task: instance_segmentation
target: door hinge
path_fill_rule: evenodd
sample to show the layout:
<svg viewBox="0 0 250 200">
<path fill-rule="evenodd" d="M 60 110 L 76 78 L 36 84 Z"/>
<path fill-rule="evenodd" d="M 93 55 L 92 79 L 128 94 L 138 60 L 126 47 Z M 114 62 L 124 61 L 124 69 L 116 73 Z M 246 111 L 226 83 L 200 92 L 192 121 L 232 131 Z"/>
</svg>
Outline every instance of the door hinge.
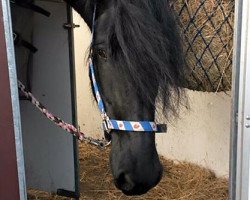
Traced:
<svg viewBox="0 0 250 200">
<path fill-rule="evenodd" d="M 81 26 L 73 23 L 64 23 L 63 26 L 65 29 L 69 29 L 78 28 Z"/>
</svg>

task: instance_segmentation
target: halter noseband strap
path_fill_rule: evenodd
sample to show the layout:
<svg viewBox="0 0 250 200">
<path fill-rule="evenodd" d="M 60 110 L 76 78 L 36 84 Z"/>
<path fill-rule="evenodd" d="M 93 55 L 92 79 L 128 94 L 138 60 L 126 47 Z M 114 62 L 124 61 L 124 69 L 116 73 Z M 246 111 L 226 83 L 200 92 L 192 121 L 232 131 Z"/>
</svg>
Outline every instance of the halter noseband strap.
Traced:
<svg viewBox="0 0 250 200">
<path fill-rule="evenodd" d="M 168 127 L 164 124 L 156 124 L 155 122 L 151 121 L 129 121 L 110 119 L 108 116 L 105 110 L 104 104 L 99 91 L 98 85 L 96 81 L 94 68 L 92 58 L 90 58 L 89 61 L 89 67 L 91 80 L 93 87 L 98 106 L 99 110 L 100 110 L 103 121 L 103 130 L 109 133 L 112 130 L 132 131 L 141 132 L 166 132 Z M 96 10 L 96 3 L 94 6 L 93 18 L 92 29 L 92 38 L 91 45 L 93 45 L 94 37 L 95 26 Z"/>
</svg>

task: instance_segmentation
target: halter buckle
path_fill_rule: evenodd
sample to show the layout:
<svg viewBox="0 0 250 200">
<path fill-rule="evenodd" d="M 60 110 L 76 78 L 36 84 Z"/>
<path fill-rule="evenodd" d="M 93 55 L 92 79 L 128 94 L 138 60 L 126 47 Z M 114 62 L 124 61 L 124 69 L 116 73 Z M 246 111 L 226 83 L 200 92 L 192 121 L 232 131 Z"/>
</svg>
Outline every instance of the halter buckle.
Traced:
<svg viewBox="0 0 250 200">
<path fill-rule="evenodd" d="M 108 133 L 110 132 L 110 130 L 108 126 L 108 122 L 105 120 L 103 120 L 102 123 L 103 130 Z"/>
<path fill-rule="evenodd" d="M 167 132 L 168 128 L 167 130 L 167 125 L 165 124 L 157 124 L 157 130 L 159 130 L 155 132 L 160 133 L 162 133 Z"/>
</svg>

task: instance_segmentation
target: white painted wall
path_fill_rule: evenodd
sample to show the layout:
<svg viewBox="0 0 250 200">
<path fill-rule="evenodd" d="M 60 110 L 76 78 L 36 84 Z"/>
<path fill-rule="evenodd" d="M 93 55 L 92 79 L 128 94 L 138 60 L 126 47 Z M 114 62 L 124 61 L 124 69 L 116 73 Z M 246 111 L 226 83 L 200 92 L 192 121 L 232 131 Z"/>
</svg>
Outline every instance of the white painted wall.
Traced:
<svg viewBox="0 0 250 200">
<path fill-rule="evenodd" d="M 74 39 L 75 55 L 76 77 L 76 89 L 77 97 L 78 123 L 81 129 L 82 130 L 90 135 L 98 137 L 102 137 L 101 127 L 100 125 L 101 119 L 98 108 L 97 108 L 93 97 L 92 97 L 89 78 L 88 75 L 88 69 L 87 62 L 88 50 L 90 43 L 90 39 L 91 37 L 90 32 L 87 26 L 81 18 L 76 12 L 73 12 L 74 23 L 80 25 L 80 27 L 74 29 Z"/>
<path fill-rule="evenodd" d="M 180 119 L 168 123 L 168 134 L 157 134 L 157 146 L 159 153 L 167 158 L 170 158 L 176 160 L 184 160 L 199 164 L 213 170 L 220 176 L 227 176 L 229 171 L 229 151 L 230 129 L 230 95 L 223 93 L 210 93 L 196 92 L 188 90 L 187 93 L 190 100 L 190 110 L 182 110 L 181 112 Z M 86 50 L 90 42 L 90 33 L 78 14 L 74 13 L 74 22 L 82 27 L 75 29 L 75 46 L 76 62 L 77 84 L 77 94 L 78 120 L 81 130 L 91 135 L 98 137 L 102 136 L 101 123 L 100 115 L 90 91 L 90 87 L 88 75 L 88 70 L 86 64 Z"/>
<path fill-rule="evenodd" d="M 190 106 L 190 110 L 182 110 L 180 114 L 180 119 L 175 120 L 174 122 L 168 123 L 168 134 L 159 134 L 157 137 L 157 147 L 160 154 L 171 159 L 190 161 L 199 164 L 215 171 L 217 175 L 224 176 L 228 176 L 229 170 L 229 157 L 230 135 L 230 113 L 231 99 L 230 94 L 220 93 L 207 93 L 188 90 L 187 94 L 189 98 Z"/>
</svg>

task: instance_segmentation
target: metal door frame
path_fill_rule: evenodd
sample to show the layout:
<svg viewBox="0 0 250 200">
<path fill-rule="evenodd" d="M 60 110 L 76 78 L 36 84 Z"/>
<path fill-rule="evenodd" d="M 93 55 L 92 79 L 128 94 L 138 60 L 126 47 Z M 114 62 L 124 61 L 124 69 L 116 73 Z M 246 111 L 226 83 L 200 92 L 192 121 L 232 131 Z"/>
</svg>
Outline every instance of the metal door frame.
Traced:
<svg viewBox="0 0 250 200">
<path fill-rule="evenodd" d="M 234 49 L 233 81 L 232 98 L 232 112 L 231 135 L 230 165 L 230 199 L 235 200 L 246 200 L 250 199 L 250 188 L 249 190 L 250 182 L 250 1 L 246 0 L 236 0 L 235 19 L 235 26 Z"/>
<path fill-rule="evenodd" d="M 16 68 L 14 49 L 14 45 L 12 35 L 12 25 L 10 13 L 9 0 L 1 0 L 0 5 L 0 29 L 2 29 L 0 32 L 2 41 L 0 46 L 1 50 L 0 54 L 2 59 L 0 69 L 1 67 L 1 77 L 4 79 L 1 79 L 1 87 L 6 86 L 5 88 L 1 88 L 1 94 L 6 96 L 2 96 L 1 98 L 4 102 L 0 104 L 8 106 L 6 107 L 2 106 L 0 110 L 1 114 L 0 124 L 1 130 L 1 146 L 0 157 L 3 158 L 1 165 L 0 176 L 0 181 L 4 180 L 4 182 L 1 182 L 0 197 L 3 199 L 9 199 L 18 200 L 16 199 L 27 200 L 25 174 L 23 152 L 22 137 L 21 130 L 20 113 L 18 91 L 17 87 Z M 4 157 L 7 153 L 8 158 Z"/>
</svg>

